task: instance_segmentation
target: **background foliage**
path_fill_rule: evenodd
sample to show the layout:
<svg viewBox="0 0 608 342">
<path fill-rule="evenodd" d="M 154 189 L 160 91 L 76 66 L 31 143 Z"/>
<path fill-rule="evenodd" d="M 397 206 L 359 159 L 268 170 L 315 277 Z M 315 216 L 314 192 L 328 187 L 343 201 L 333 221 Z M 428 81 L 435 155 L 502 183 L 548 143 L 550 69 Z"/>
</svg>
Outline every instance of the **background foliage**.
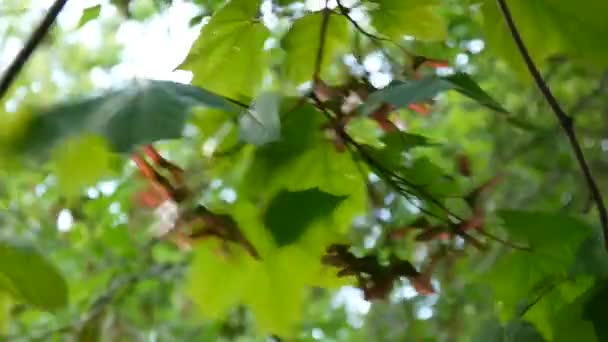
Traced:
<svg viewBox="0 0 608 342">
<path fill-rule="evenodd" d="M 596 208 L 567 139 L 548 105 L 532 83 L 495 1 L 411 0 L 318 1 L 114 0 L 70 3 L 0 105 L 0 339 L 11 341 L 232 341 L 282 340 L 308 341 L 607 341 L 606 315 L 608 260 Z M 530 52 L 559 101 L 573 119 L 578 139 L 601 191 L 608 192 L 608 76 L 605 15 L 608 3 L 590 0 L 548 2 L 515 0 L 507 1 Z M 166 157 L 184 168 L 193 203 L 200 203 L 238 228 L 245 240 L 202 239 L 185 248 L 155 233 L 172 213 L 144 208 L 138 199 L 147 185 L 128 156 L 150 142 Z M 49 6 L 37 1 L 4 0 L 0 5 L 0 66 L 8 65 Z M 258 259 L 246 245 L 254 246 Z"/>
</svg>

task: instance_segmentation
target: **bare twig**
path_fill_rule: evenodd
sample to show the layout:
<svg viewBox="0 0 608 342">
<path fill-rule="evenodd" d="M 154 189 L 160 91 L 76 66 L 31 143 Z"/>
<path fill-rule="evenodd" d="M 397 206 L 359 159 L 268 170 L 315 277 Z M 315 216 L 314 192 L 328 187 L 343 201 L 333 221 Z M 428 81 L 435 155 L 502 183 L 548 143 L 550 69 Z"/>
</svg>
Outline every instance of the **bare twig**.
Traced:
<svg viewBox="0 0 608 342">
<path fill-rule="evenodd" d="M 320 31 L 319 45 L 318 47 L 316 59 L 315 63 L 315 67 L 313 75 L 313 79 L 316 80 L 320 79 L 320 76 L 323 59 L 325 44 L 327 33 L 328 26 L 331 12 L 327 7 L 327 0 L 325 2 L 325 8 L 323 9 L 321 26 Z"/>
<path fill-rule="evenodd" d="M 45 37 L 68 0 L 56 0 L 50 8 L 48 12 L 37 28 L 32 34 L 22 49 L 17 55 L 11 64 L 7 69 L 0 80 L 0 101 L 5 96 L 14 80 L 15 80 L 19 73 L 34 51 Z"/>
<path fill-rule="evenodd" d="M 583 175 L 596 204 L 604 235 L 605 246 L 608 250 L 608 214 L 597 183 L 592 174 L 581 147 L 577 139 L 572 118 L 564 111 L 547 84 L 542 77 L 529 52 L 516 26 L 509 8 L 505 0 L 497 0 L 498 5 L 502 13 L 506 23 L 528 69 L 535 81 L 538 87 L 550 106 L 568 138 Z"/>
<path fill-rule="evenodd" d="M 371 33 L 363 28 L 360 24 L 349 15 L 349 9 L 342 5 L 340 1 L 338 0 L 337 3 L 340 14 L 346 18 L 354 27 L 356 30 L 368 38 L 380 51 L 386 58 L 397 65 L 399 64 L 390 54 L 386 52 L 380 42 L 387 42 L 395 46 L 406 55 L 411 57 L 414 55 L 411 53 L 398 43 L 388 38 L 382 37 L 376 35 Z"/>
<path fill-rule="evenodd" d="M 537 304 L 546 296 L 552 292 L 561 282 L 561 280 L 557 280 L 542 289 L 540 293 L 522 309 L 519 316 L 521 317 L 525 316 L 527 312 L 531 309 Z"/>
<path fill-rule="evenodd" d="M 525 246 L 521 246 L 514 243 L 510 241 L 496 236 L 484 230 L 478 230 L 478 233 L 483 236 L 489 239 L 500 243 L 513 249 L 514 249 L 527 252 L 532 252 L 532 248 Z"/>
</svg>

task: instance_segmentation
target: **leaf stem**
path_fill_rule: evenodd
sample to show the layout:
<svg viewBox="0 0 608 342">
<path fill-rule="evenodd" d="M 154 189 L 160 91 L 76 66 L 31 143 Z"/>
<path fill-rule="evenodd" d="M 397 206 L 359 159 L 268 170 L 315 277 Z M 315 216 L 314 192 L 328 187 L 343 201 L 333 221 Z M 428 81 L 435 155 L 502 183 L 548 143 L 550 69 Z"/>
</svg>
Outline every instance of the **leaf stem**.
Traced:
<svg viewBox="0 0 608 342">
<path fill-rule="evenodd" d="M 33 32 L 24 46 L 19 52 L 11 64 L 7 69 L 0 80 L 0 101 L 6 95 L 11 85 L 33 53 L 47 34 L 56 19 L 68 0 L 56 0 L 51 7 L 35 31 Z"/>
<path fill-rule="evenodd" d="M 326 38 L 330 15 L 331 13 L 327 6 L 327 0 L 325 2 L 325 6 L 322 13 L 322 20 L 320 30 L 319 46 L 318 47 L 313 76 L 313 80 L 317 80 L 320 79 L 320 76 L 323 59 Z"/>
<path fill-rule="evenodd" d="M 590 168 L 585 158 L 581 147 L 577 139 L 573 123 L 573 119 L 564 111 L 540 73 L 531 56 L 525 44 L 515 23 L 510 10 L 505 0 L 497 0 L 498 5 L 502 13 L 509 30 L 530 73 L 534 79 L 537 86 L 547 101 L 567 136 L 584 177 L 598 209 L 600 221 L 604 235 L 604 241 L 606 249 L 608 249 L 608 214 L 600 191 L 596 181 L 593 176 Z"/>
</svg>

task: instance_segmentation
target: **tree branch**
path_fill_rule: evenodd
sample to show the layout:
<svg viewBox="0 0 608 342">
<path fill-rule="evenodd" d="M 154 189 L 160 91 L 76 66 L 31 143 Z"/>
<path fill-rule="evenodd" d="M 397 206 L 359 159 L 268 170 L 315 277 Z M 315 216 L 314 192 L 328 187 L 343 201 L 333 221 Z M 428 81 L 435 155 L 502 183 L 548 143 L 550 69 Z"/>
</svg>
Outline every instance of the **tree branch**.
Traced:
<svg viewBox="0 0 608 342">
<path fill-rule="evenodd" d="M 537 86 L 549 104 L 568 138 L 580 168 L 598 209 L 599 216 L 604 236 L 605 247 L 608 249 L 608 213 L 604 204 L 600 190 L 592 174 L 581 147 L 577 139 L 572 119 L 562 108 L 547 84 L 542 77 L 529 52 L 516 26 L 509 8 L 505 0 L 497 0 L 498 5 L 502 13 L 506 23 L 530 73 L 534 79 Z"/>
<path fill-rule="evenodd" d="M 5 96 L 14 80 L 15 80 L 21 70 L 48 32 L 68 0 L 56 0 L 50 8 L 48 12 L 37 28 L 32 34 L 22 49 L 17 55 L 11 64 L 7 69 L 0 80 L 0 101 Z"/>
</svg>

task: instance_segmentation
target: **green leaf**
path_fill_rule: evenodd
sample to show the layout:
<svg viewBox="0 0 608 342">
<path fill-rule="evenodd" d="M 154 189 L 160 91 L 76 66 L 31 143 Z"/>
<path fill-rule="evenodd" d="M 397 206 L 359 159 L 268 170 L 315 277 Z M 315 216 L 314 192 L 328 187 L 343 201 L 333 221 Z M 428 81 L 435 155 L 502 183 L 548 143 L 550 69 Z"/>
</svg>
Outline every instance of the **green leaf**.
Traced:
<svg viewBox="0 0 608 342">
<path fill-rule="evenodd" d="M 209 318 L 216 319 L 224 318 L 230 308 L 238 304 L 243 298 L 244 287 L 248 285 L 252 270 L 256 267 L 251 257 L 240 247 L 231 248 L 228 253 L 221 253 L 222 246 L 219 241 L 211 240 L 195 249 L 194 258 L 188 281 L 188 293 L 200 308 L 202 313 Z"/>
<path fill-rule="evenodd" d="M 322 129 L 326 121 L 324 116 L 309 105 L 304 105 L 296 110 L 289 112 L 282 116 L 281 127 L 282 134 L 280 140 L 261 147 L 256 150 L 253 161 L 243 182 L 243 187 L 239 189 L 245 197 L 256 198 L 270 198 L 283 189 L 291 191 L 299 191 L 316 188 L 333 196 L 348 196 L 336 211 L 338 217 L 342 217 L 337 224 L 336 231 L 343 231 L 349 227 L 353 216 L 364 211 L 367 199 L 365 181 L 362 174 L 349 153 L 339 152 L 332 141 L 327 138 Z"/>
<path fill-rule="evenodd" d="M 513 18 L 534 61 L 542 66 L 544 61 L 549 57 L 557 55 L 564 55 L 601 68 L 607 67 L 608 53 L 608 47 L 597 43 L 608 36 L 608 27 L 605 23 L 605 15 L 608 11 L 608 2 L 591 0 L 584 0 L 575 2 L 566 0 L 544 1 L 513 0 L 508 2 Z M 508 30 L 503 17 L 495 1 L 485 0 L 481 7 L 483 15 L 483 30 L 490 49 L 499 56 L 505 59 L 517 70 L 523 74 L 527 74 L 527 70 Z"/>
<path fill-rule="evenodd" d="M 582 242 L 575 256 L 575 260 L 570 271 L 572 275 L 592 275 L 600 277 L 608 277 L 608 253 L 605 248 L 603 234 L 599 227 L 594 227 L 593 234 Z"/>
<path fill-rule="evenodd" d="M 10 315 L 9 312 L 11 302 L 8 294 L 4 293 L 0 290 L 0 334 L 5 335 L 7 332 Z"/>
<path fill-rule="evenodd" d="M 61 104 L 37 112 L 23 138 L 19 148 L 26 153 L 41 154 L 62 140 L 71 136 L 91 133 L 100 135 L 107 139 L 112 150 L 118 152 L 129 152 L 137 145 L 164 139 L 172 139 L 181 137 L 188 113 L 194 107 L 201 106 L 215 108 L 235 113 L 241 110 L 239 106 L 213 93 L 193 86 L 166 81 L 138 80 L 121 89 L 111 91 L 89 99 Z"/>
<path fill-rule="evenodd" d="M 439 1 L 411 0 L 371 0 L 378 6 L 371 13 L 372 24 L 381 34 L 385 35 L 394 40 L 399 41 L 406 35 L 412 36 L 419 40 L 426 41 L 438 41 L 447 39 L 447 24 L 439 12 Z"/>
<path fill-rule="evenodd" d="M 608 281 L 603 283 L 600 283 L 593 292 L 593 294 L 585 304 L 582 313 L 584 319 L 592 323 L 595 333 L 599 341 L 608 341 L 608 327 L 606 324 L 606 319 L 608 312 L 605 304 L 608 303 Z"/>
<path fill-rule="evenodd" d="M 98 5 L 92 6 L 84 9 L 78 23 L 77 27 L 79 28 L 83 26 L 90 21 L 96 19 L 99 15 L 101 11 L 101 6 L 99 3 Z"/>
<path fill-rule="evenodd" d="M 323 17 L 323 12 L 315 12 L 296 20 L 281 42 L 281 46 L 285 50 L 286 54 L 283 67 L 285 77 L 295 85 L 298 85 L 312 79 L 320 43 L 320 36 Z M 321 66 L 321 78 L 326 79 L 330 79 L 328 73 L 333 60 L 348 49 L 349 38 L 348 21 L 342 16 L 334 15 L 330 15 L 328 20 L 326 36 L 323 53 L 323 62 Z"/>
<path fill-rule="evenodd" d="M 575 336 L 594 335 L 589 323 L 582 321 L 580 309 L 576 307 L 578 298 L 586 293 L 594 284 L 592 277 L 577 277 L 579 278 L 559 279 L 554 279 L 534 288 L 533 293 L 530 293 L 526 301 L 521 301 L 527 306 L 532 305 L 525 314 L 525 318 L 534 324 L 537 328 L 548 340 L 557 341 L 570 341 Z M 569 325 L 567 331 L 559 326 L 563 324 Z M 589 339 L 582 339 L 586 341 Z"/>
<path fill-rule="evenodd" d="M 86 135 L 75 138 L 71 138 L 65 141 L 53 151 L 53 157 L 58 184 L 61 193 L 69 197 L 76 196 L 84 187 L 93 185 L 99 181 L 102 177 L 112 175 L 113 171 L 114 157 L 110 151 L 105 140 L 98 136 L 90 135 Z"/>
<path fill-rule="evenodd" d="M 269 56 L 268 52 L 264 50 L 264 44 L 270 33 L 259 18 L 260 0 L 231 0 L 214 14 L 208 24 L 203 27 L 198 39 L 194 43 L 186 59 L 178 68 L 192 71 L 194 76 L 192 83 L 228 97 L 239 99 L 246 97 L 252 97 L 256 94 L 265 74 Z"/>
<path fill-rule="evenodd" d="M 579 220 L 569 216 L 558 214 L 553 214 L 540 212 L 510 211 L 499 211 L 499 215 L 503 220 L 505 229 L 509 232 L 512 237 L 521 241 L 527 242 L 533 250 L 549 255 L 557 260 L 562 260 L 565 262 L 571 262 L 573 257 L 581 243 L 592 231 L 591 227 Z"/>
<path fill-rule="evenodd" d="M 51 311 L 62 308 L 67 304 L 68 298 L 68 291 L 66 283 L 59 271 L 40 254 L 35 250 L 28 246 L 15 244 L 5 241 L 0 241 L 0 282 L 0 290 L 8 291 L 14 298 L 18 300 L 45 310 Z"/>
<path fill-rule="evenodd" d="M 507 110 L 505 109 L 479 86 L 468 74 L 462 73 L 455 73 L 455 74 L 442 78 L 449 82 L 453 87 L 453 89 L 491 109 L 500 112 L 507 113 Z"/>
<path fill-rule="evenodd" d="M 497 319 L 493 319 L 491 320 L 485 320 L 479 324 L 479 330 L 473 337 L 472 342 L 504 342 L 504 328 Z"/>
<path fill-rule="evenodd" d="M 368 149 L 375 159 L 390 169 L 396 170 L 402 167 L 405 160 L 404 157 L 404 153 L 414 148 L 434 145 L 428 138 L 421 135 L 398 131 L 386 134 L 382 137 L 381 141 L 383 145 L 380 149 L 375 147 Z"/>
<path fill-rule="evenodd" d="M 239 246 L 233 245 L 227 246 L 216 240 L 207 241 L 198 246 L 195 251 L 195 257 L 188 284 L 188 291 L 205 316 L 212 318 L 223 318 L 230 308 L 240 303 L 247 305 L 254 314 L 257 332 L 264 335 L 275 334 L 286 338 L 295 335 L 297 324 L 301 321 L 308 287 L 317 284 L 322 277 L 327 278 L 326 270 L 320 261 L 328 235 L 332 236 L 324 224 L 311 223 L 311 227 L 305 231 L 289 246 L 277 247 L 272 236 L 260 221 L 259 209 L 254 205 L 239 201 L 235 208 L 234 217 L 246 235 L 261 253 L 262 261 L 254 260 Z"/>
<path fill-rule="evenodd" d="M 450 84 L 439 78 L 435 77 L 426 77 L 426 78 L 404 82 L 394 82 L 388 86 L 371 94 L 359 110 L 364 115 L 369 115 L 375 111 L 382 103 L 389 103 L 397 108 L 403 108 L 410 104 L 420 102 L 431 99 L 440 93 L 453 88 Z"/>
<path fill-rule="evenodd" d="M 283 6 L 287 6 L 297 2 L 300 2 L 300 0 L 279 0 L 277 1 L 278 5 Z"/>
<path fill-rule="evenodd" d="M 503 220 L 505 228 L 513 239 L 530 247 L 533 252 L 516 251 L 499 259 L 489 272 L 483 274 L 483 280 L 489 283 L 493 290 L 495 297 L 503 303 L 503 317 L 510 316 L 523 298 L 529 300 L 534 297 L 539 287 L 544 288 L 547 284 L 566 277 L 571 269 L 575 254 L 584 239 L 588 236 L 591 231 L 590 227 L 578 220 L 566 215 L 537 212 L 515 211 L 500 211 L 499 215 Z"/>
<path fill-rule="evenodd" d="M 302 191 L 294 192 L 286 191 L 282 191 L 276 195 L 270 203 L 265 214 L 264 223 L 271 233 L 279 247 L 291 244 L 298 239 L 312 223 L 323 217 L 330 215 L 334 210 L 344 199 L 344 197 L 332 195 L 316 189 L 310 189 Z"/>
<path fill-rule="evenodd" d="M 278 94 L 274 93 L 263 93 L 254 101 L 253 108 L 243 115 L 239 121 L 241 137 L 244 141 L 257 145 L 263 145 L 276 140 L 280 139 L 280 123 L 279 110 L 280 98 Z"/>
<path fill-rule="evenodd" d="M 545 341 L 545 340 L 532 324 L 526 321 L 522 320 L 515 320 L 508 323 L 505 328 L 504 337 L 504 342 L 541 342 Z"/>
<path fill-rule="evenodd" d="M 348 122 L 346 126 L 346 131 L 357 143 L 367 145 L 372 147 L 381 148 L 384 146 L 382 139 L 384 132 L 378 123 L 370 118 L 366 117 L 355 117 Z"/>
<path fill-rule="evenodd" d="M 428 77 L 418 80 L 413 80 L 405 82 L 395 81 L 388 86 L 371 94 L 367 100 L 359 109 L 362 114 L 369 115 L 383 103 L 389 103 L 398 108 L 403 108 L 410 104 L 415 103 L 422 102 L 433 98 L 442 92 L 449 90 L 455 90 L 464 95 L 493 110 L 506 113 L 507 111 L 490 96 L 477 85 L 467 74 L 461 73 L 457 73 L 443 78 L 435 77 Z"/>
</svg>

